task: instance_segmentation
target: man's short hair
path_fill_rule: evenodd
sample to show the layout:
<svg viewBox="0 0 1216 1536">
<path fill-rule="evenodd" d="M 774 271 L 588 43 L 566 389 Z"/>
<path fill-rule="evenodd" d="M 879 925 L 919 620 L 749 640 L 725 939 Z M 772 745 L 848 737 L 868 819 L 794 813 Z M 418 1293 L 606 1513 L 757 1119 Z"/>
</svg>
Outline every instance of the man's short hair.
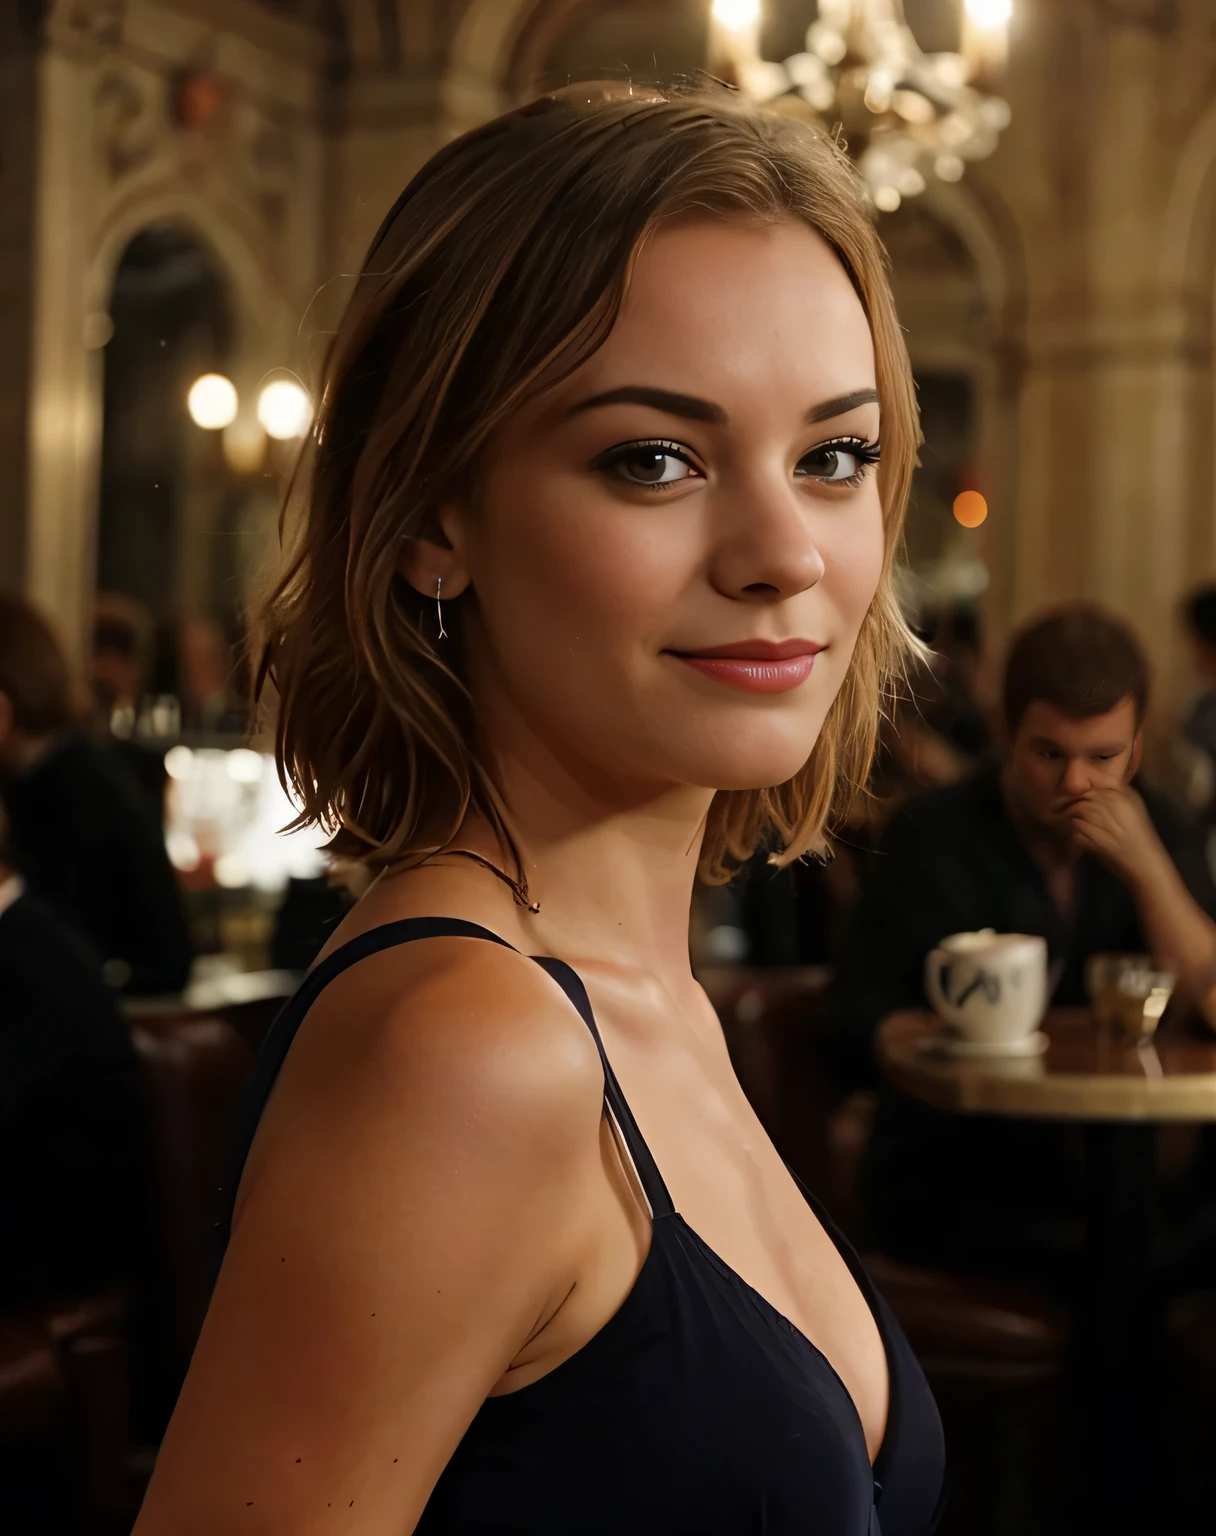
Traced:
<svg viewBox="0 0 1216 1536">
<path fill-rule="evenodd" d="M 16 728 L 34 735 L 45 735 L 61 729 L 76 717 L 76 697 L 67 658 L 48 622 L 28 603 L 14 595 L 0 593 L 0 691 L 9 698 Z"/>
<path fill-rule="evenodd" d="M 1149 668 L 1143 649 L 1129 626 L 1096 604 L 1072 603 L 1052 610 L 1022 628 L 1014 638 L 1006 663 L 1003 692 L 1004 722 L 1010 735 L 1016 732 L 1027 709 L 1034 702 L 1043 701 L 1065 715 L 1080 719 L 1107 713 L 1129 696 L 1133 701 L 1137 726 L 1143 722 L 1149 698 Z"/>
<path fill-rule="evenodd" d="M 1184 604 L 1183 613 L 1187 628 L 1196 639 L 1210 646 L 1216 647 L 1216 585 L 1206 585 L 1193 592 Z"/>
</svg>

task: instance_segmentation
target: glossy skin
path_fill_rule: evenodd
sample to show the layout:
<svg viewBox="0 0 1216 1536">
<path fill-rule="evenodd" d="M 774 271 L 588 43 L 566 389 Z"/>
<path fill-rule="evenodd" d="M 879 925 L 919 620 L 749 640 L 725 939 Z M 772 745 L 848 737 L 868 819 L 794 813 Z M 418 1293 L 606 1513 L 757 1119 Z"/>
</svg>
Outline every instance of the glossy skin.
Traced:
<svg viewBox="0 0 1216 1536">
<path fill-rule="evenodd" d="M 407 577 L 428 596 L 442 578 L 445 615 L 462 625 L 475 708 L 496 756 L 538 915 L 527 915 L 493 876 L 458 858 L 379 881 L 349 917 L 330 947 L 378 924 L 409 915 L 455 915 L 486 925 L 523 951 L 563 957 L 586 981 L 610 1058 L 680 1211 L 706 1242 L 822 1349 L 853 1394 L 872 1456 L 884 1437 L 889 1382 L 878 1330 L 843 1262 L 798 1193 L 734 1080 L 717 1020 L 688 966 L 688 915 L 701 831 L 714 788 L 777 784 L 804 764 L 843 676 L 882 569 L 884 531 L 873 469 L 824 442 L 878 437 L 878 405 L 869 397 L 811 425 L 807 413 L 875 388 L 872 340 L 853 287 L 827 247 L 805 228 L 702 221 L 671 225 L 644 247 L 619 323 L 595 357 L 500 431 L 488 450 L 475 502 L 443 509 L 444 544 L 417 543 L 404 558 Z M 649 1220 L 602 1119 L 602 1070 L 588 1033 L 553 982 L 526 959 L 475 940 L 436 940 L 377 955 L 342 975 L 309 1013 L 264 1116 L 243 1180 L 229 1256 L 138 1526 L 138 1536 L 229 1531 L 401 1533 L 412 1528 L 440 1471 L 484 1397 L 535 1381 L 589 1341 L 628 1295 L 649 1247 Z M 801 684 L 775 693 L 743 690 L 686 664 L 681 655 L 754 639 L 823 646 Z M 590 398 L 640 386 L 714 403 L 713 421 L 622 400 L 580 409 Z M 468 824 L 458 844 L 503 862 L 485 827 Z M 618 448 L 641 441 L 673 445 L 670 454 L 637 449 L 622 470 Z"/>
<path fill-rule="evenodd" d="M 1152 953 L 1175 969 L 1184 984 L 1201 993 L 1216 980 L 1216 926 L 1192 898 L 1156 832 L 1141 799 L 1130 784 L 1141 762 L 1142 738 L 1133 701 L 1129 696 L 1105 713 L 1076 720 L 1041 699 L 1030 703 L 1009 743 L 1004 778 L 1005 793 L 1026 842 L 1043 868 L 1057 906 L 1067 911 L 1073 899 L 1073 864 L 1078 853 L 1089 853 L 1105 862 L 1132 891 Z"/>
</svg>

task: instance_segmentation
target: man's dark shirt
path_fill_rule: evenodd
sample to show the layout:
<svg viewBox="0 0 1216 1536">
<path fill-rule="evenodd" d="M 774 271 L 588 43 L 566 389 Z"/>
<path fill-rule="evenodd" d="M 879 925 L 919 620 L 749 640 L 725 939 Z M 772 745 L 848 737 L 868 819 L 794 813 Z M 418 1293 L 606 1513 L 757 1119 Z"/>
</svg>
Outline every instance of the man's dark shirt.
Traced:
<svg viewBox="0 0 1216 1536">
<path fill-rule="evenodd" d="M 96 1290 L 141 1268 L 145 1249 L 147 1212 L 147 1127 L 138 1064 L 126 1029 L 89 946 L 35 899 L 22 895 L 0 915 L 0 1303 L 13 1304 Z"/>
<path fill-rule="evenodd" d="M 164 845 L 163 828 L 141 790 L 118 759 L 82 735 L 67 735 L 30 769 L 3 782 L 2 792 L 8 815 L 12 856 L 30 890 L 89 941 L 101 963 L 118 960 L 130 968 L 123 990 L 142 995 L 178 992 L 188 979 L 192 952 L 181 897 Z"/>
<path fill-rule="evenodd" d="M 1083 855 L 1077 866 L 1073 914 L 1065 921 L 1052 903 L 1043 875 L 1013 827 L 995 768 L 986 768 L 959 785 L 917 796 L 896 812 L 866 874 L 860 903 L 849 929 L 825 1022 L 824 1047 L 845 1086 L 872 1087 L 880 1082 L 871 1047 L 878 1024 L 894 1010 L 924 1007 L 924 958 L 947 934 L 983 928 L 1043 935 L 1062 972 L 1052 1000 L 1060 1007 L 1085 1003 L 1085 961 L 1095 952 L 1143 952 L 1147 943 L 1133 898 L 1125 884 L 1098 859 Z M 1003 1197 L 1030 1205 L 1051 1195 L 1067 1198 L 1053 1153 L 1050 1127 L 935 1114 L 884 1088 L 866 1170 L 867 1193 L 879 1240 L 911 1256 L 923 1238 L 926 1258 L 955 1225 L 990 1216 Z M 1154 827 L 1196 901 L 1216 918 L 1216 890 L 1206 864 L 1202 835 L 1180 807 L 1150 788 L 1138 785 Z"/>
</svg>

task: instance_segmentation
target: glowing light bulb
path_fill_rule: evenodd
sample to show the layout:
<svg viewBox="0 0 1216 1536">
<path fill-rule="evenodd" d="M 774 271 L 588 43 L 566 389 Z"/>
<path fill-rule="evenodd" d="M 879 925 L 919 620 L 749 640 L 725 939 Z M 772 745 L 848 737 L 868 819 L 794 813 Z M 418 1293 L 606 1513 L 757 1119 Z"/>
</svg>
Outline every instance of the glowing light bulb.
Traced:
<svg viewBox="0 0 1216 1536">
<path fill-rule="evenodd" d="M 198 378 L 191 387 L 187 396 L 187 404 L 190 415 L 195 424 L 207 430 L 218 430 L 226 427 L 236 418 L 238 407 L 237 391 L 231 380 L 221 374 L 209 373 Z"/>
<path fill-rule="evenodd" d="M 312 403 L 306 391 L 296 381 L 280 379 L 270 383 L 263 388 L 259 397 L 257 409 L 258 420 L 269 436 L 279 440 L 285 440 L 304 436 L 312 420 Z"/>
<path fill-rule="evenodd" d="M 711 14 L 716 21 L 729 31 L 744 31 L 759 21 L 761 12 L 760 0 L 713 0 Z"/>
<path fill-rule="evenodd" d="M 985 520 L 988 514 L 988 506 L 985 498 L 980 492 L 973 490 L 963 490 L 953 501 L 953 514 L 957 522 L 964 527 L 971 529 L 979 527 Z"/>
<path fill-rule="evenodd" d="M 188 746 L 178 744 L 172 747 L 165 753 L 164 766 L 169 777 L 176 780 L 186 780 L 191 777 L 194 767 L 194 754 Z"/>
<path fill-rule="evenodd" d="M 979 28 L 993 30 L 1004 27 L 1011 19 L 1013 7 L 1012 0 L 964 0 L 964 8 L 967 15 Z"/>
</svg>

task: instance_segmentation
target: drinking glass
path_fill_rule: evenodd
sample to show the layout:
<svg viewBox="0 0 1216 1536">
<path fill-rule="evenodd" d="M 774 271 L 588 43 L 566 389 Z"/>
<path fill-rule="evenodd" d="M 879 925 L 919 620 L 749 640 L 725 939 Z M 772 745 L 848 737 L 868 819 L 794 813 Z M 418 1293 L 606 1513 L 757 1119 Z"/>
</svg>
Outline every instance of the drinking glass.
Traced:
<svg viewBox="0 0 1216 1536">
<path fill-rule="evenodd" d="M 1176 979 L 1173 973 L 1156 967 L 1150 956 L 1125 954 L 1099 954 L 1090 958 L 1086 971 L 1087 988 L 1098 1024 L 1139 1045 L 1151 1041 L 1172 994 Z"/>
</svg>

